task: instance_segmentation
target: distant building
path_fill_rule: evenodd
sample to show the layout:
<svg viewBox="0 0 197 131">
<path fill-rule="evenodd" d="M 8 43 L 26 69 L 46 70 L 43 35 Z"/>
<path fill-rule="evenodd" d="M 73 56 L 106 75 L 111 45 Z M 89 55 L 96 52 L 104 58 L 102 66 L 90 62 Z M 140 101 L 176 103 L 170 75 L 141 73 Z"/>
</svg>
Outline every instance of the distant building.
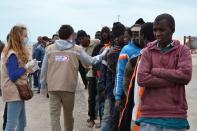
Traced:
<svg viewBox="0 0 197 131">
<path fill-rule="evenodd" d="M 195 36 L 184 36 L 184 44 L 188 46 L 190 49 L 197 50 L 197 37 Z"/>
</svg>

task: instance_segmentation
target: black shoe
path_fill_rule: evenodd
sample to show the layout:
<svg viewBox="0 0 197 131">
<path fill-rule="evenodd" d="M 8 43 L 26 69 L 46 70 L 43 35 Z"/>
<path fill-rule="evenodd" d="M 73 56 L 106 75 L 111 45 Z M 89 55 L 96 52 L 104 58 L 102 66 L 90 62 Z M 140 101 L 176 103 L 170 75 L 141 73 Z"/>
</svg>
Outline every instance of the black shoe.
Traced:
<svg viewBox="0 0 197 131">
<path fill-rule="evenodd" d="M 87 118 L 87 122 L 90 122 L 92 120 L 88 119 Z"/>
<path fill-rule="evenodd" d="M 101 127 L 101 124 L 100 123 L 96 123 L 95 126 L 96 130 L 97 129 Z"/>
<path fill-rule="evenodd" d="M 87 125 L 89 128 L 93 128 L 95 124 L 94 120 L 92 120 L 88 119 L 87 121 Z"/>
</svg>

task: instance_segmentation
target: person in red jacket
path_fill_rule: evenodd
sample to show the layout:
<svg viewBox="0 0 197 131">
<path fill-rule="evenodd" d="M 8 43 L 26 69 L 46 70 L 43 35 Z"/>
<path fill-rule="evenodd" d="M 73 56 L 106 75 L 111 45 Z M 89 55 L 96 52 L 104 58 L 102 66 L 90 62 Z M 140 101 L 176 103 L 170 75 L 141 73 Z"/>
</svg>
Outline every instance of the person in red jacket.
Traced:
<svg viewBox="0 0 197 131">
<path fill-rule="evenodd" d="M 144 93 L 141 99 L 141 117 L 136 121 L 140 126 L 140 131 L 185 131 L 189 128 L 189 124 L 187 118 L 187 111 L 188 107 L 187 105 L 185 91 L 185 85 L 187 85 L 191 79 L 192 71 L 192 62 L 191 55 L 189 51 L 189 48 L 184 45 L 180 44 L 180 42 L 176 40 L 172 40 L 172 36 L 175 31 L 175 23 L 174 19 L 171 15 L 167 14 L 162 14 L 157 16 L 154 22 L 153 27 L 153 32 L 157 40 L 148 44 L 147 48 L 145 48 L 142 55 L 141 60 L 140 66 L 138 70 L 138 82 L 139 86 L 144 88 Z"/>
</svg>

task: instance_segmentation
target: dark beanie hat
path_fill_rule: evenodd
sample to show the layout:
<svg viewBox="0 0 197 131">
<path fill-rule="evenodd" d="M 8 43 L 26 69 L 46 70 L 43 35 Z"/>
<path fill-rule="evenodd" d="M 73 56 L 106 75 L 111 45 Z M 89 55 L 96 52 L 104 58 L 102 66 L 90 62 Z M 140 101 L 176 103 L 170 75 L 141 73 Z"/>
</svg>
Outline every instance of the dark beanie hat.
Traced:
<svg viewBox="0 0 197 131">
<path fill-rule="evenodd" d="M 86 32 L 83 30 L 79 30 L 77 33 L 77 38 L 82 37 L 87 37 L 88 36 Z"/>
<path fill-rule="evenodd" d="M 43 35 L 42 40 L 47 41 L 51 40 L 46 36 L 44 36 Z"/>
<path fill-rule="evenodd" d="M 113 37 L 115 38 L 116 37 L 120 37 L 118 36 L 124 35 L 124 33 L 126 29 L 124 25 L 120 23 L 116 23 L 116 25 L 115 23 L 112 29 Z"/>
<path fill-rule="evenodd" d="M 101 29 L 101 34 L 106 33 L 110 33 L 110 28 L 106 26 Z"/>
<path fill-rule="evenodd" d="M 155 37 L 153 33 L 153 23 L 149 22 L 145 23 L 141 26 L 140 34 L 144 35 L 145 36 L 143 37 L 149 41 L 154 41 L 155 39 Z"/>
<path fill-rule="evenodd" d="M 134 23 L 137 24 L 141 25 L 145 23 L 143 19 L 141 18 L 140 18 Z"/>
<path fill-rule="evenodd" d="M 118 24 L 122 24 L 119 22 L 114 22 L 113 25 L 114 26 Z"/>
</svg>

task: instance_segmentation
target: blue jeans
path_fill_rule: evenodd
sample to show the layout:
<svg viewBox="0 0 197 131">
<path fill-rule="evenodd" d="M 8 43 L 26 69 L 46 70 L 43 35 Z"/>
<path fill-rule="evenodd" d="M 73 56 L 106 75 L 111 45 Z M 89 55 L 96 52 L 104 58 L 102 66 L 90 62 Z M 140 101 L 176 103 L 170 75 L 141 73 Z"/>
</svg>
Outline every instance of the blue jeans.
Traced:
<svg viewBox="0 0 197 131">
<path fill-rule="evenodd" d="M 23 101 L 15 101 L 11 102 L 7 102 L 7 122 L 6 126 L 5 131 L 24 131 L 24 129 L 26 125 L 26 119 L 25 106 L 25 102 Z"/>
<path fill-rule="evenodd" d="M 156 126 L 145 123 L 141 122 L 143 123 L 140 123 L 140 131 L 187 131 L 187 129 L 177 129 L 179 130 L 171 129 L 161 128 Z"/>
<path fill-rule="evenodd" d="M 33 73 L 34 83 L 34 87 L 38 88 L 39 86 L 39 80 L 38 71 L 37 71 Z"/>
<path fill-rule="evenodd" d="M 100 131 L 114 131 L 113 128 L 113 124 L 112 126 L 113 122 L 111 121 L 115 121 L 113 119 L 113 115 L 115 107 L 115 105 L 114 101 L 108 98 L 107 98 L 104 103 L 104 114 L 102 118 Z"/>
<path fill-rule="evenodd" d="M 108 99 L 106 99 L 104 103 L 104 112 L 101 122 L 101 126 L 100 131 L 109 131 L 110 125 L 110 100 Z"/>
<path fill-rule="evenodd" d="M 35 84 L 33 84 L 35 88 L 38 88 L 36 89 L 40 90 L 40 70 L 39 70 L 33 73 L 33 75 L 34 82 L 33 83 Z"/>
</svg>

